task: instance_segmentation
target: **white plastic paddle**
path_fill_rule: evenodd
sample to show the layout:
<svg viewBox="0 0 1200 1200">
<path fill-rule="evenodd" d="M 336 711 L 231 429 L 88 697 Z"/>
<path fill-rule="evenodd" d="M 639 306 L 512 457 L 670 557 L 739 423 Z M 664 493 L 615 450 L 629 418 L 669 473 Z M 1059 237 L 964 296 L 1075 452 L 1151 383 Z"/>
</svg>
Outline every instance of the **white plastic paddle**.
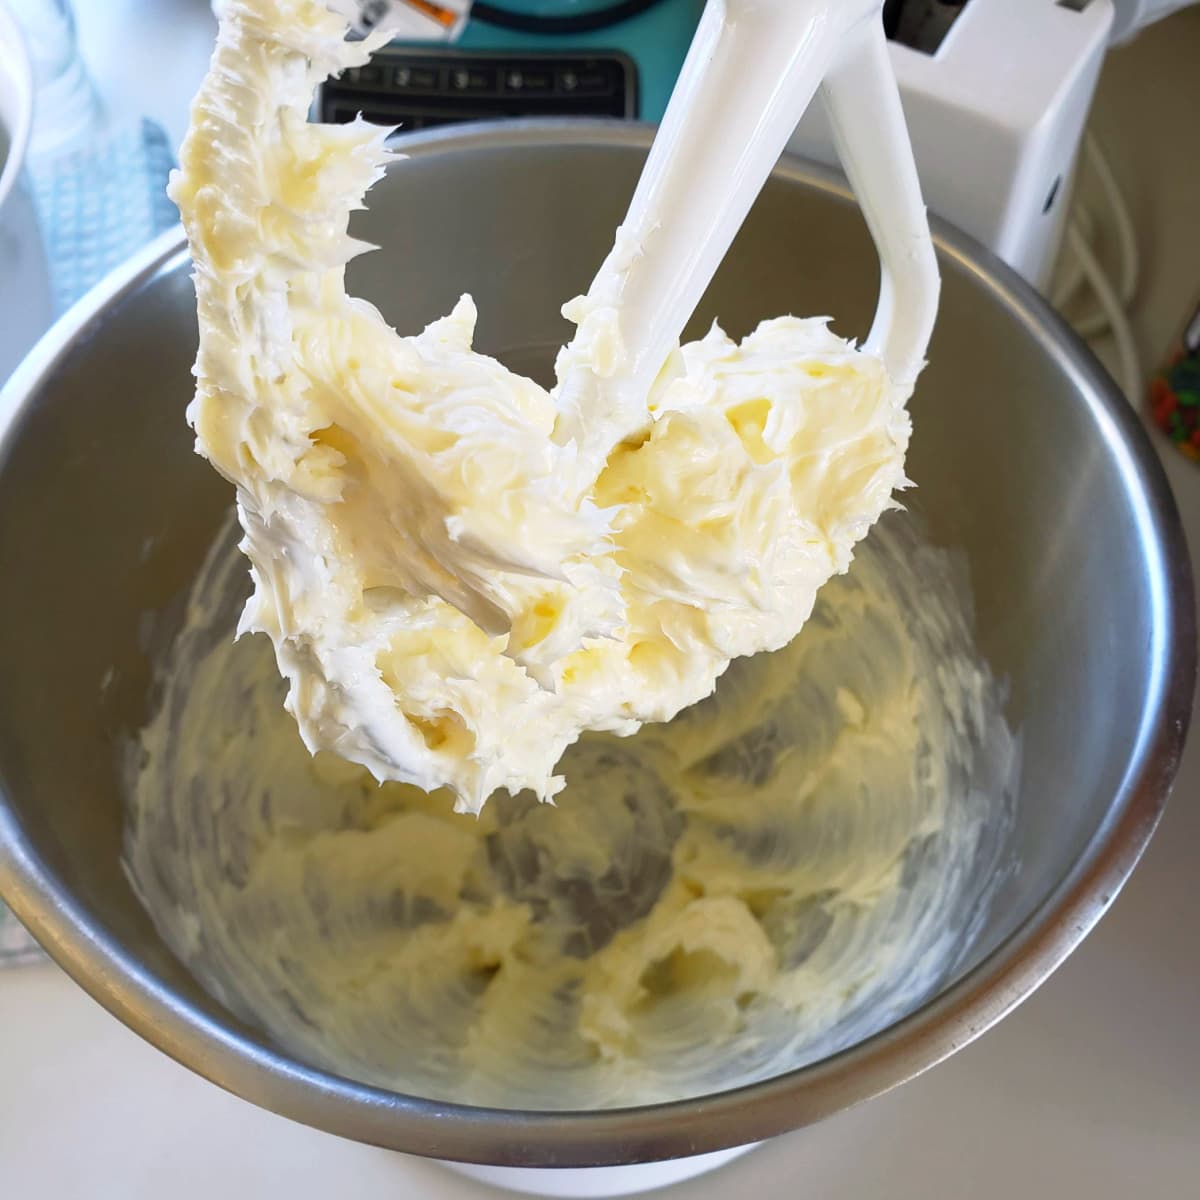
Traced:
<svg viewBox="0 0 1200 1200">
<path fill-rule="evenodd" d="M 606 452 L 605 446 L 587 446 L 592 429 L 611 448 L 614 428 L 631 430 L 644 420 L 645 398 L 811 99 L 819 89 L 831 117 L 838 153 L 867 221 L 881 261 L 881 288 L 866 349 L 880 355 L 894 382 L 909 387 L 922 367 L 936 313 L 939 276 L 909 139 L 881 20 L 882 0 L 709 0 L 613 251 L 591 285 L 589 300 L 616 308 L 627 356 L 623 368 L 604 384 L 604 422 L 557 432 L 580 439 L 582 451 Z"/>
</svg>

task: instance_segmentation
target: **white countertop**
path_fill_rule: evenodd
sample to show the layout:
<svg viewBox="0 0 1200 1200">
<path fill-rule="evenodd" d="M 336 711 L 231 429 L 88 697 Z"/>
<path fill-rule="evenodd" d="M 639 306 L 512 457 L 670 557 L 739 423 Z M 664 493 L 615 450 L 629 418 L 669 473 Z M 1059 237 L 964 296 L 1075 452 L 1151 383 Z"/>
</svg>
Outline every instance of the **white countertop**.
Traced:
<svg viewBox="0 0 1200 1200">
<path fill-rule="evenodd" d="M 777 1140 L 710 1176 L 673 1190 L 694 1200 L 746 1193 L 759 1197 L 938 1198 L 1087 1197 L 1092 1200 L 1196 1196 L 1200 1190 L 1200 985 L 1197 884 L 1200 875 L 1200 735 L 1192 738 L 1173 801 L 1143 863 L 1098 929 L 1037 994 L 991 1033 L 927 1075 L 880 1099 L 805 1131 Z M 296 1200 L 339 1194 L 365 1200 L 419 1197 L 474 1200 L 499 1193 L 427 1163 L 322 1135 L 246 1104 L 179 1067 L 121 1026 L 50 965 L 0 971 L 0 1196 L 17 1200 L 213 1200 L 241 1200 L 285 1193 Z M 1200 210 L 1200 168 L 1182 166 L 1182 147 L 1194 144 L 1194 116 L 1200 109 L 1200 9 L 1155 30 L 1112 62 L 1097 109 L 1098 121 L 1146 242 L 1148 279 L 1136 323 L 1143 350 L 1153 361 L 1200 285 L 1194 214 Z M 206 0 L 76 0 L 84 49 L 113 112 L 156 115 L 177 142 L 186 119 L 186 103 L 206 59 L 211 17 Z M 1196 559 L 1200 560 L 1200 469 L 1162 447 Z M 1173 54 L 1191 69 L 1182 77 L 1168 62 Z M 1175 166 L 1154 174 L 1173 145 Z"/>
</svg>

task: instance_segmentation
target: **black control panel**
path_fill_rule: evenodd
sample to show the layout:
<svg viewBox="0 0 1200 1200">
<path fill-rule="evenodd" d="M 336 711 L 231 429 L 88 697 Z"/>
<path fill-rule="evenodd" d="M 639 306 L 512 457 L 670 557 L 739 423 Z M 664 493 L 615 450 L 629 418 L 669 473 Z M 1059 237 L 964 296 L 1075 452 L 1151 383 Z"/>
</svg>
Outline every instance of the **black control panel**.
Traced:
<svg viewBox="0 0 1200 1200">
<path fill-rule="evenodd" d="M 631 59 L 617 52 L 586 55 L 496 53 L 384 47 L 365 66 L 349 70 L 322 86 L 317 102 L 317 118 L 324 122 L 341 123 L 353 120 L 360 112 L 369 122 L 399 126 L 404 132 L 456 122 L 526 116 L 587 116 L 631 118 L 637 114 L 637 70 Z"/>
</svg>

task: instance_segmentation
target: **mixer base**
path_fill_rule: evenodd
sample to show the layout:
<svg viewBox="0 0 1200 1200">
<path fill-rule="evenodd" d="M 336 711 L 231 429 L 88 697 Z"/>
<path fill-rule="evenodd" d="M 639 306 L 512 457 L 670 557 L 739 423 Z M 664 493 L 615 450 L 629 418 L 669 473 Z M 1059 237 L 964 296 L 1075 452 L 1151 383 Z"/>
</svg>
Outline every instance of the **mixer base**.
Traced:
<svg viewBox="0 0 1200 1200">
<path fill-rule="evenodd" d="M 538 1196 L 586 1200 L 633 1195 L 695 1178 L 733 1161 L 763 1143 L 759 1143 L 675 1160 L 608 1167 L 555 1169 L 503 1167 L 451 1162 L 440 1163 L 452 1171 L 506 1190 Z"/>
</svg>

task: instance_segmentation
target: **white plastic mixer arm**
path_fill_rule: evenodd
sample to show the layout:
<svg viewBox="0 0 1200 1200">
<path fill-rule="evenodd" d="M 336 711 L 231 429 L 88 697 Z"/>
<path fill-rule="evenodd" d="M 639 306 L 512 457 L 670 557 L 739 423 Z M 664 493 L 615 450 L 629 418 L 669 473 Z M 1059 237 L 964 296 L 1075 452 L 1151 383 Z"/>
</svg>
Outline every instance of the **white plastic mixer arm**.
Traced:
<svg viewBox="0 0 1200 1200">
<path fill-rule="evenodd" d="M 609 382 L 615 420 L 635 427 L 646 394 L 699 301 L 814 94 L 822 88 L 837 131 L 839 153 L 867 219 L 882 262 L 882 288 L 868 347 L 880 354 L 897 383 L 911 383 L 922 365 L 935 317 L 939 286 L 936 263 L 897 87 L 887 53 L 881 17 L 882 0 L 709 0 L 613 251 L 593 283 L 588 300 L 618 310 L 627 360 L 619 378 Z"/>
</svg>

